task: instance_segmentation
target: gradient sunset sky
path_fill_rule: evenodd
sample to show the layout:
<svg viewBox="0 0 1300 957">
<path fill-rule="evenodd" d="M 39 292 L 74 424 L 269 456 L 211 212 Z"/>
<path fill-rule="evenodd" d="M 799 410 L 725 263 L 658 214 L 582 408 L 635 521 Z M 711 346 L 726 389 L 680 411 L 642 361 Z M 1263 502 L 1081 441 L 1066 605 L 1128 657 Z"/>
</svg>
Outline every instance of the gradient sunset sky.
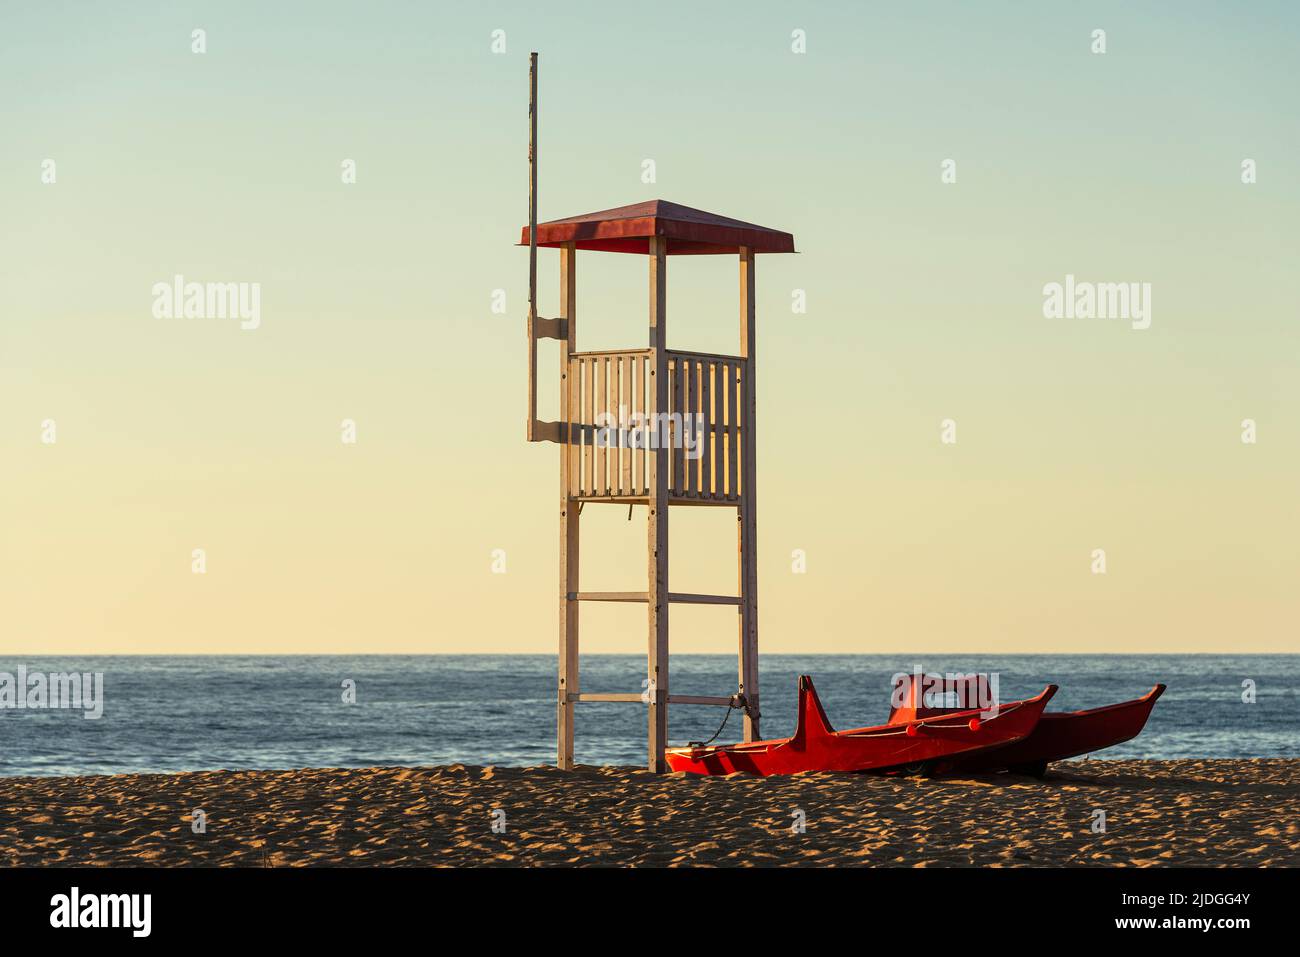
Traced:
<svg viewBox="0 0 1300 957">
<path fill-rule="evenodd" d="M 0 21 L 0 653 L 555 652 L 557 583 L 556 446 L 524 443 L 527 252 L 514 245 L 527 216 L 527 57 L 541 51 L 540 217 L 544 220 L 658 198 L 793 232 L 800 254 L 758 260 L 760 645 L 763 652 L 1284 652 L 1300 647 L 1300 306 L 1299 10 L 1292 4 L 883 4 L 165 3 L 75 4 L 8 4 Z M 645 346 L 646 259 L 586 252 L 578 260 L 579 349 Z M 679 257 L 669 260 L 670 346 L 736 352 L 736 264 L 732 257 Z M 730 509 L 675 509 L 670 582 L 674 591 L 735 592 L 735 517 Z M 583 513 L 583 590 L 644 589 L 644 510 L 592 506 Z M 192 280 L 261 283 L 261 328 L 246 332 L 231 320 L 154 318 L 151 287 L 179 273 Z M 1043 287 L 1065 279 L 1152 283 L 1152 324 L 1043 318 Z M 583 651 L 645 653 L 644 607 L 583 607 Z M 734 652 L 735 609 L 673 608 L 674 652 Z M 557 254 L 541 251 L 541 314 L 555 315 Z M 543 417 L 554 417 L 554 350 L 543 349 Z M 207 574 L 191 574 L 192 549 L 207 550 Z M 956 420 L 957 444 L 940 443 L 941 420 Z M 339 441 L 344 418 L 357 421 L 357 444 Z M 207 53 L 191 53 L 193 29 L 206 30 Z M 792 30 L 806 30 L 807 53 L 792 53 Z M 341 183 L 343 160 L 356 160 L 357 183 Z M 1258 423 L 1257 443 L 1240 441 L 1245 418 Z M 1258 183 L 1241 183 L 1246 158 L 1257 162 Z M 806 290 L 807 313 L 791 312 L 794 289 Z M 957 161 L 957 183 L 939 179 L 947 158 Z M 655 160 L 657 183 L 642 183 L 643 160 Z M 1106 30 L 1107 53 L 1090 52 L 1097 28 Z M 491 312 L 495 289 L 506 290 L 506 314 Z M 505 550 L 506 574 L 493 574 L 493 549 Z M 793 550 L 807 553 L 807 573 L 792 572 Z M 56 422 L 57 443 L 41 442 L 43 421 Z"/>
</svg>

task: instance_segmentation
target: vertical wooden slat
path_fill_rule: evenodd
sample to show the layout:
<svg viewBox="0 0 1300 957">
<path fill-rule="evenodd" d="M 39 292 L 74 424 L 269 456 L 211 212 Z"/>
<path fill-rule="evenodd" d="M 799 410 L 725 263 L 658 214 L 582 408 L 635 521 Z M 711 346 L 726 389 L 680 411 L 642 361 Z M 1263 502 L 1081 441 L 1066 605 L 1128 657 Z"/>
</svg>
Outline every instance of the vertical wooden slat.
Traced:
<svg viewBox="0 0 1300 957">
<path fill-rule="evenodd" d="M 569 438 L 569 495 L 582 495 L 582 359 L 569 359 Z"/>
<path fill-rule="evenodd" d="M 651 450 L 652 439 L 656 426 L 656 420 L 654 415 L 656 382 L 652 372 L 654 368 L 654 360 L 652 355 L 647 355 L 641 367 L 643 388 L 642 393 L 643 402 L 642 409 L 646 417 L 646 429 L 642 437 L 644 453 L 641 458 L 643 471 L 642 490 L 646 495 L 650 495 L 653 487 L 650 471 L 651 461 L 653 454 Z"/>
<path fill-rule="evenodd" d="M 687 407 L 689 411 L 689 418 L 684 418 L 684 429 L 689 431 L 690 441 L 698 442 L 698 422 L 695 416 L 699 412 L 700 398 L 700 365 L 698 360 L 692 358 L 688 366 L 689 370 Z M 697 454 L 697 445 L 687 463 L 688 474 L 687 485 L 691 497 L 698 497 L 700 486 L 700 461 Z"/>
<path fill-rule="evenodd" d="M 725 394 L 728 371 L 728 363 L 719 360 L 715 365 L 714 392 L 715 422 L 715 431 L 713 447 L 714 489 L 714 497 L 718 499 L 726 499 L 726 430 L 727 414 L 725 402 Z"/>
<path fill-rule="evenodd" d="M 575 374 L 581 363 L 569 359 L 576 342 L 576 246 L 571 241 L 560 248 L 560 316 L 567 324 L 567 335 L 560 345 L 561 389 L 561 460 L 560 499 L 561 517 L 559 593 L 559 640 L 557 706 L 557 764 L 562 769 L 572 769 L 574 765 L 574 702 L 571 696 L 579 693 L 579 603 L 569 597 L 579 592 L 579 509 L 570 497 L 575 483 L 578 459 L 572 422 L 579 416 L 579 390 Z"/>
<path fill-rule="evenodd" d="M 675 358 L 674 388 L 672 400 L 672 412 L 676 414 L 670 457 L 672 462 L 672 486 L 674 494 L 679 496 L 684 494 L 686 490 L 684 463 L 685 459 L 681 433 L 681 419 L 685 409 L 685 387 L 689 375 L 684 358 L 680 354 Z"/>
<path fill-rule="evenodd" d="M 647 680 L 653 683 L 648 707 L 648 768 L 653 774 L 668 771 L 664 754 L 667 743 L 669 675 L 669 525 L 668 460 L 667 451 L 660 442 L 654 453 L 648 456 L 650 472 L 650 492 L 647 533 L 648 555 L 648 647 Z M 666 345 L 666 270 L 667 238 L 655 236 L 649 240 L 649 340 L 653 359 L 654 409 L 657 413 L 668 406 L 668 356 Z"/>
<path fill-rule="evenodd" d="M 594 384 L 594 358 L 584 358 L 582 362 L 583 367 L 582 374 L 583 471 L 583 495 L 592 494 L 594 478 L 594 462 L 593 435 L 591 425 L 593 418 Z"/>
<path fill-rule="evenodd" d="M 675 392 L 675 378 L 676 372 L 674 364 L 670 362 L 668 368 L 667 392 L 669 397 L 668 405 L 671 405 L 671 400 Z M 672 488 L 672 460 L 670 451 L 669 458 L 669 487 Z M 650 393 L 655 392 L 655 385 L 653 375 L 649 382 Z M 647 477 L 648 487 L 652 490 L 653 484 L 648 473 Z M 653 368 L 654 360 L 652 356 L 651 361 L 651 368 Z M 653 404 L 653 400 L 648 397 L 647 401 Z M 647 457 L 647 468 L 651 458 Z M 656 426 L 658 425 L 658 420 L 656 420 Z M 656 435 L 659 430 L 656 428 Z"/>
<path fill-rule="evenodd" d="M 687 382 L 688 394 L 686 405 L 687 411 L 683 416 L 684 432 L 689 435 L 692 442 L 698 441 L 696 412 L 698 413 L 700 405 L 700 362 L 692 358 L 688 363 L 689 374 Z M 687 490 L 690 497 L 698 497 L 700 486 L 700 461 L 697 448 L 691 451 L 691 457 L 687 459 Z"/>
<path fill-rule="evenodd" d="M 612 495 L 617 494 L 619 477 L 617 425 L 609 427 L 607 439 L 607 472 L 606 493 Z M 606 409 L 608 420 L 612 422 L 616 417 L 618 394 L 618 356 L 609 356 L 606 361 L 607 382 L 606 389 Z"/>
<path fill-rule="evenodd" d="M 727 453 L 730 413 L 726 399 L 731 365 L 727 362 L 720 362 L 717 370 L 715 403 L 718 417 L 721 421 L 715 441 L 715 471 L 716 475 L 715 486 L 719 498 L 727 498 L 731 494 L 727 484 Z"/>
<path fill-rule="evenodd" d="M 623 431 L 619 440 L 619 491 L 625 495 L 632 495 L 632 450 L 628 446 L 628 421 L 632 404 L 632 356 L 626 355 L 620 360 L 619 377 L 619 420 Z"/>
<path fill-rule="evenodd" d="M 716 365 L 710 360 L 703 359 L 700 368 L 701 378 L 700 405 L 702 416 L 702 426 L 700 440 L 702 444 L 699 461 L 701 498 L 713 498 L 713 466 L 712 441 L 714 417 L 712 403 L 714 370 Z"/>
<path fill-rule="evenodd" d="M 668 393 L 669 397 L 668 406 L 665 411 L 671 412 L 671 406 L 676 393 L 676 363 L 670 360 L 668 368 Z M 675 465 L 670 446 L 668 459 L 669 465 L 669 480 L 668 482 L 670 489 L 674 489 L 673 472 Z M 666 424 L 664 428 L 669 428 Z M 669 432 L 669 437 L 671 437 L 671 432 Z"/>
<path fill-rule="evenodd" d="M 618 382 L 614 398 L 615 419 L 619 422 L 618 482 L 619 494 L 629 494 L 630 466 L 629 451 L 627 447 L 626 423 L 627 419 L 626 407 L 630 393 L 628 379 L 630 375 L 631 356 L 620 356 L 618 364 Z"/>
<path fill-rule="evenodd" d="M 714 387 L 715 437 L 713 449 L 714 485 L 714 498 L 725 499 L 729 496 L 727 485 L 727 440 L 729 417 L 726 398 L 728 375 L 728 363 L 720 360 L 715 365 Z"/>
<path fill-rule="evenodd" d="M 620 482 L 621 493 L 625 495 L 635 494 L 632 483 L 631 454 L 626 427 L 630 414 L 635 357 L 630 355 L 620 358 L 620 392 L 621 400 L 619 410 L 620 422 L 624 427 L 619 453 L 621 477 Z"/>
<path fill-rule="evenodd" d="M 636 356 L 633 360 L 634 375 L 632 407 L 632 421 L 644 419 L 645 399 L 646 360 L 644 356 Z M 642 428 L 636 439 L 637 444 L 633 450 L 633 494 L 643 494 L 645 487 L 645 453 L 643 449 L 646 435 L 646 431 Z"/>
<path fill-rule="evenodd" d="M 727 373 L 727 397 L 729 419 L 728 438 L 728 494 L 733 499 L 739 499 L 738 472 L 738 465 L 740 434 L 740 414 L 738 398 L 740 383 L 740 363 L 729 363 Z"/>
<path fill-rule="evenodd" d="M 608 434 L 607 467 L 608 471 L 607 494 L 618 495 L 620 478 L 617 424 L 617 410 L 619 391 L 620 356 L 614 355 L 607 358 L 607 386 L 608 394 L 606 408 L 612 424 Z"/>
<path fill-rule="evenodd" d="M 731 414 L 727 391 L 730 378 L 730 362 L 719 362 L 717 367 L 715 405 L 719 421 L 718 432 L 715 442 L 715 468 L 716 476 L 715 485 L 717 498 L 730 498 L 731 492 L 728 482 L 728 471 Z"/>
<path fill-rule="evenodd" d="M 677 422 L 680 428 L 675 436 L 672 453 L 675 457 L 674 476 L 680 478 L 676 494 L 683 495 L 689 491 L 688 479 L 688 469 L 685 456 L 683 431 L 686 411 L 689 401 L 689 380 L 690 376 L 689 365 L 680 354 L 677 359 L 677 369 L 675 410 L 678 414 Z"/>
<path fill-rule="evenodd" d="M 600 356 L 595 359 L 596 380 L 593 413 L 595 417 L 592 421 L 598 425 L 602 418 L 602 413 L 607 412 L 608 404 L 607 357 Z M 605 443 L 595 438 L 593 494 L 602 495 L 607 494 L 607 451 Z"/>
</svg>

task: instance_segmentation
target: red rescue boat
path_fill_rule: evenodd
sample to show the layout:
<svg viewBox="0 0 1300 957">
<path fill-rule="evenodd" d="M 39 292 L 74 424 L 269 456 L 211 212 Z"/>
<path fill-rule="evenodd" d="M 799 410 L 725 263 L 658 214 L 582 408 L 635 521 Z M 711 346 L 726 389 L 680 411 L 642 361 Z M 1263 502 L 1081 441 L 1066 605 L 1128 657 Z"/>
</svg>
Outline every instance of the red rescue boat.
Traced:
<svg viewBox="0 0 1300 957">
<path fill-rule="evenodd" d="M 1045 774 L 1048 763 L 1097 751 L 1134 738 L 1141 732 L 1157 700 L 1167 688 L 1164 684 L 1157 684 L 1141 698 L 1099 708 L 1069 712 L 1045 712 L 1030 736 L 995 752 L 966 755 L 941 762 L 933 769 L 938 773 L 982 773 L 1006 770 L 1040 777 Z"/>
<path fill-rule="evenodd" d="M 837 732 L 830 725 L 810 677 L 800 676 L 797 725 L 793 737 L 724 746 L 670 748 L 665 755 L 671 770 L 706 775 L 723 775 L 737 772 L 770 775 L 817 771 L 859 772 L 904 768 L 926 770 L 939 761 L 1011 745 L 1029 736 L 1058 686 L 1049 684 L 1037 697 L 1002 705 L 992 717 L 980 710 L 948 711 L 930 716 L 910 716 L 897 708 L 888 725 Z"/>
</svg>

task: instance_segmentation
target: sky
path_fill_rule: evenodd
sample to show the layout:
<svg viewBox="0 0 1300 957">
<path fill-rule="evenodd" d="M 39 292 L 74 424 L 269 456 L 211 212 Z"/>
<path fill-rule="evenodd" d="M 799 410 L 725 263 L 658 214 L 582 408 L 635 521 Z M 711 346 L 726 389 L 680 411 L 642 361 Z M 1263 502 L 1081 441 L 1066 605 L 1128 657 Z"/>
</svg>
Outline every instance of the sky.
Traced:
<svg viewBox="0 0 1300 957">
<path fill-rule="evenodd" d="M 779 653 L 1294 652 L 1300 611 L 1300 341 L 1294 279 L 1300 247 L 1300 132 L 1295 103 L 1300 10 L 1289 4 L 825 4 L 224 3 L 6 4 L 0 14 L 0 632 L 0 653 L 553 653 L 557 645 L 557 448 L 525 443 L 527 251 L 514 246 L 527 219 L 527 59 L 540 51 L 540 215 L 543 220 L 660 198 L 792 232 L 799 254 L 758 259 L 759 647 Z M 668 265 L 669 346 L 728 354 L 738 350 L 736 261 L 731 257 L 673 257 Z M 579 349 L 646 346 L 645 258 L 586 252 L 578 257 Z M 735 593 L 734 511 L 674 510 L 669 581 L 673 591 Z M 643 590 L 645 510 L 595 505 L 584 511 L 582 590 Z M 193 281 L 259 283 L 261 322 L 155 316 L 153 286 L 180 274 Z M 1150 284 L 1150 321 L 1045 317 L 1043 288 L 1066 279 Z M 642 653 L 646 645 L 644 607 L 584 606 L 582 651 Z M 673 607 L 673 652 L 734 652 L 734 608 Z M 540 311 L 556 314 L 558 255 L 540 251 Z M 555 414 L 554 345 L 542 347 L 542 417 Z"/>
</svg>

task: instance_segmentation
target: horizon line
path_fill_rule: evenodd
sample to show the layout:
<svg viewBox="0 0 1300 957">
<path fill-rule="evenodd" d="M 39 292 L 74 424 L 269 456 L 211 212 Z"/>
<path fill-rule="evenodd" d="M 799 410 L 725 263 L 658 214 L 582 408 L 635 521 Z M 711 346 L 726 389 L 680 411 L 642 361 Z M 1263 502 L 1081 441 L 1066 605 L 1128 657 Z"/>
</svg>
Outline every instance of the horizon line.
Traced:
<svg viewBox="0 0 1300 957">
<path fill-rule="evenodd" d="M 284 657 L 513 657 L 517 656 L 556 657 L 552 652 L 367 652 L 164 652 L 6 653 L 0 657 L 0 663 L 7 657 L 56 658 L 91 657 L 105 658 L 148 657 L 199 658 L 208 657 L 248 657 L 261 658 Z M 1178 651 L 1078 652 L 952 651 L 916 652 L 780 652 L 767 652 L 765 656 L 836 657 L 903 655 L 907 654 L 937 656 L 985 655 L 994 656 L 1043 657 L 1075 656 L 1083 657 L 1195 656 L 1244 657 L 1261 656 L 1300 657 L 1300 652 L 1264 651 L 1239 652 L 1213 651 L 1182 652 Z M 678 652 L 677 657 L 734 657 L 734 652 Z M 587 652 L 592 656 L 642 658 L 640 652 Z"/>
</svg>

